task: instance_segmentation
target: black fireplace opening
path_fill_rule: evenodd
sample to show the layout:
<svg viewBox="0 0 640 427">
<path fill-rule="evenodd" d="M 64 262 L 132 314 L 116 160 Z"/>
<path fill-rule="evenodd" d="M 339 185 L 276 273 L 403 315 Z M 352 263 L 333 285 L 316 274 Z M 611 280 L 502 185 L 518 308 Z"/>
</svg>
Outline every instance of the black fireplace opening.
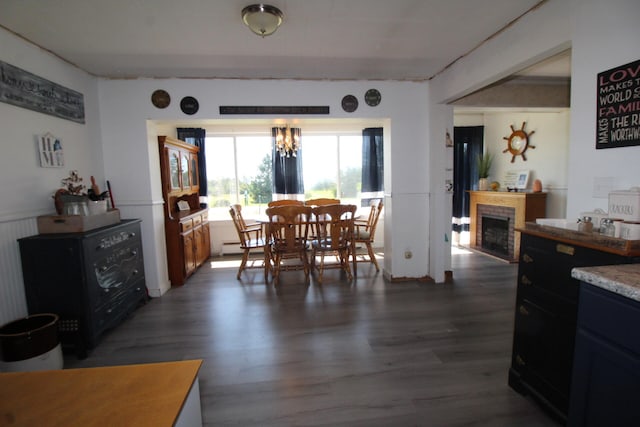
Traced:
<svg viewBox="0 0 640 427">
<path fill-rule="evenodd" d="M 497 216 L 483 215 L 482 217 L 481 238 L 482 242 L 481 247 L 485 250 L 492 253 L 503 256 L 509 256 L 509 224 L 510 218 Z"/>
</svg>

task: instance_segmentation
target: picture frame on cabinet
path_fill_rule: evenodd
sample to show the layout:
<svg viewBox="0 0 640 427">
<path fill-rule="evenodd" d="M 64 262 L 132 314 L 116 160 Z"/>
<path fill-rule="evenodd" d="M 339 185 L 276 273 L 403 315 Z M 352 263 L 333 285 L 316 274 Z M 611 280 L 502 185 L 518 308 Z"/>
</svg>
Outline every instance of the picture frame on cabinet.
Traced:
<svg viewBox="0 0 640 427">
<path fill-rule="evenodd" d="M 40 167 L 51 168 L 59 168 L 64 167 L 64 153 L 61 139 L 48 132 L 38 136 L 36 142 L 38 153 L 39 153 Z"/>
<path fill-rule="evenodd" d="M 511 170 L 506 172 L 503 181 L 505 187 L 520 190 L 525 190 L 528 185 L 530 170 L 525 170 L 515 171 Z"/>
<path fill-rule="evenodd" d="M 188 211 L 190 210 L 190 206 L 188 202 L 183 200 L 177 202 L 178 210 L 181 211 Z"/>
</svg>

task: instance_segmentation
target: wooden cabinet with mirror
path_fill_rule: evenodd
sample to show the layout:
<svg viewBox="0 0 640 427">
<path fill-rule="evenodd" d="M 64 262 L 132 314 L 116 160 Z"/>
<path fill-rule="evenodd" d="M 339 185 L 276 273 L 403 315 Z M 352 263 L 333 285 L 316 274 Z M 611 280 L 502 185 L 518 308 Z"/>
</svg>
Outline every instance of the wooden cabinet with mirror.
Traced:
<svg viewBox="0 0 640 427">
<path fill-rule="evenodd" d="M 177 139 L 165 136 L 159 136 L 160 166 L 164 204 L 165 224 L 165 230 L 169 276 L 172 286 L 180 286 L 184 284 L 187 278 L 197 270 L 210 256 L 210 230 L 207 210 L 200 208 L 199 200 L 198 147 L 186 143 Z M 179 205 L 183 206 L 182 210 Z"/>
</svg>

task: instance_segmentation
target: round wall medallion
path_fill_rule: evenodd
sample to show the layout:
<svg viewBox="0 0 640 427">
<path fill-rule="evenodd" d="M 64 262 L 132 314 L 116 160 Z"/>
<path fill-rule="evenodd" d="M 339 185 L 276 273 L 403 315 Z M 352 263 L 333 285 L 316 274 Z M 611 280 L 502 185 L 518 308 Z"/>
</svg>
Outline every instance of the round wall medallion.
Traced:
<svg viewBox="0 0 640 427">
<path fill-rule="evenodd" d="M 191 115 L 195 114 L 198 110 L 199 109 L 199 105 L 198 100 L 193 97 L 189 96 L 182 98 L 180 105 L 182 112 L 186 114 Z"/>
<path fill-rule="evenodd" d="M 156 107 L 162 109 L 166 108 L 170 103 L 171 99 L 169 93 L 164 90 L 157 90 L 152 93 L 151 100 L 152 104 Z"/>
<path fill-rule="evenodd" d="M 350 113 L 355 111 L 358 107 L 358 101 L 356 97 L 352 95 L 347 95 L 343 97 L 341 104 L 344 111 Z"/>
<path fill-rule="evenodd" d="M 380 92 L 376 89 L 369 89 L 365 94 L 365 100 L 366 104 L 373 107 L 379 105 L 379 104 L 381 100 L 381 96 Z"/>
</svg>

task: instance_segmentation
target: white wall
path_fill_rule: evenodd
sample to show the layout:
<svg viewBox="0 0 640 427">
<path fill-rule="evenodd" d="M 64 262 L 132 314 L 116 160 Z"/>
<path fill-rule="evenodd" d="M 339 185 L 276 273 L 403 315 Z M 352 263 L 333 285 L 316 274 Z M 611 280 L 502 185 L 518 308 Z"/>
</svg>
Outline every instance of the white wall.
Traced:
<svg viewBox="0 0 640 427">
<path fill-rule="evenodd" d="M 596 207 L 608 211 L 608 198 L 594 198 L 594 178 L 607 178 L 612 180 L 614 189 L 623 189 L 640 185 L 640 146 L 595 150 L 596 132 L 596 76 L 600 72 L 640 59 L 640 3 L 636 0 L 610 0 L 606 2 L 595 0 L 572 0 L 573 12 L 572 26 L 574 37 L 572 52 L 572 59 L 571 140 L 568 183 L 569 187 L 567 210 L 569 217 L 577 217 L 580 212 L 591 211 Z"/>
<path fill-rule="evenodd" d="M 168 287 L 163 251 L 162 209 L 153 120 L 219 118 L 218 105 L 330 105 L 332 118 L 365 117 L 382 119 L 385 128 L 386 204 L 384 233 L 385 239 L 385 274 L 394 277 L 420 277 L 428 274 L 440 282 L 448 261 L 437 252 L 449 250 L 444 238 L 451 227 L 443 206 L 451 205 L 442 189 L 449 158 L 442 142 L 446 130 L 452 128 L 452 111 L 443 104 L 496 81 L 556 53 L 572 48 L 572 108 L 568 176 L 567 217 L 595 207 L 606 207 L 606 200 L 592 198 L 593 176 L 612 177 L 620 188 L 639 184 L 637 163 L 640 147 L 595 150 L 596 73 L 640 58 L 640 28 L 637 24 L 640 8 L 638 0 L 551 0 L 456 63 L 428 83 L 174 80 L 99 80 L 97 94 L 93 78 L 0 29 L 0 59 L 85 94 L 87 124 L 82 125 L 0 103 L 1 148 L 0 167 L 2 205 L 0 213 L 2 243 L 3 276 L 0 283 L 0 319 L 7 320 L 26 313 L 24 298 L 11 296 L 23 288 L 15 238 L 35 232 L 35 215 L 53 212 L 50 196 L 71 167 L 85 176 L 93 174 L 102 183 L 107 176 L 114 185 L 114 192 L 124 217 L 142 217 L 146 272 L 151 293 L 162 294 Z M 63 139 L 68 168 L 61 170 L 38 168 L 34 137 L 47 130 Z M 382 103 L 375 109 L 362 104 L 356 113 L 343 113 L 339 101 L 350 92 L 360 98 L 373 86 L 382 92 Z M 151 93 L 160 87 L 171 93 L 172 103 L 165 111 L 153 108 L 150 102 Z M 200 99 L 200 110 L 195 117 L 181 114 L 178 101 L 189 94 Z M 407 249 L 413 252 L 411 260 L 403 257 Z"/>
<path fill-rule="evenodd" d="M 507 109 L 488 109 L 487 111 L 471 114 L 455 114 L 454 119 L 455 126 L 484 126 L 484 146 L 494 157 L 489 181 L 499 181 L 505 190 L 503 179 L 508 171 L 529 170 L 530 174 L 528 188 L 531 189 L 534 179 L 540 179 L 543 185 L 543 191 L 548 192 L 546 216 L 554 218 L 564 218 L 566 213 L 567 178 L 568 168 L 570 114 L 569 110 L 553 111 L 554 112 L 532 110 L 522 111 Z M 536 148 L 530 148 L 525 152 L 526 162 L 518 155 L 511 164 L 511 153 L 502 153 L 506 148 L 506 138 L 511 132 L 511 126 L 519 130 L 524 122 L 526 132 L 534 132 L 530 139 L 530 144 Z"/>
<path fill-rule="evenodd" d="M 567 174 L 567 205 L 565 216 L 570 218 L 577 217 L 580 212 L 600 208 L 607 209 L 607 198 L 593 198 L 594 177 L 608 178 L 615 182 L 615 187 L 624 188 L 640 184 L 640 173 L 637 164 L 640 157 L 640 146 L 595 151 L 596 113 L 596 79 L 597 73 L 640 58 L 640 27 L 636 24 L 640 13 L 640 3 L 636 0 L 613 0 L 605 2 L 594 0 L 554 0 L 547 3 L 452 66 L 446 72 L 432 80 L 430 88 L 434 98 L 442 102 L 455 99 L 496 81 L 538 61 L 568 48 L 572 49 L 572 74 L 569 152 Z"/>
<path fill-rule="evenodd" d="M 61 186 L 60 182 L 71 170 L 76 168 L 87 182 L 92 174 L 99 183 L 104 183 L 104 168 L 102 163 L 98 121 L 97 84 L 94 78 L 5 31 L 0 29 L 0 60 L 84 94 L 85 125 L 0 102 L 0 145 L 2 152 L 0 161 L 0 231 L 0 324 L 25 316 L 27 312 L 17 239 L 29 235 L 37 234 L 36 216 L 54 213 L 52 194 Z M 40 168 L 36 145 L 36 136 L 48 132 L 62 139 L 66 167 L 60 168 Z"/>
<path fill-rule="evenodd" d="M 321 118 L 335 119 L 346 118 L 378 119 L 385 130 L 385 219 L 384 224 L 385 258 L 384 273 L 390 277 L 419 277 L 430 276 L 442 280 L 443 271 L 434 271 L 429 262 L 429 176 L 426 166 L 429 154 L 426 99 L 428 85 L 424 83 L 402 82 L 328 82 L 179 79 L 157 80 L 100 80 L 99 85 L 102 135 L 106 172 L 118 195 L 119 206 L 122 212 L 143 218 L 143 236 L 147 276 L 154 275 L 147 284 L 153 295 L 160 295 L 169 288 L 166 273 L 166 262 L 163 258 L 164 246 L 160 184 L 156 137 L 160 129 L 164 133 L 166 128 L 162 123 L 166 121 L 181 122 L 185 125 L 198 121 L 265 119 L 265 116 L 221 116 L 218 108 L 223 105 L 330 105 L 330 114 Z M 342 96 L 354 93 L 360 100 L 370 87 L 376 87 L 382 93 L 382 102 L 375 109 L 362 102 L 355 113 L 345 113 L 341 107 Z M 150 101 L 151 92 L 160 88 L 167 90 L 173 100 L 165 110 L 154 108 Z M 194 116 L 186 116 L 179 109 L 179 99 L 188 95 L 198 97 L 200 110 Z M 404 259 L 405 250 L 412 250 L 412 259 Z M 287 119 L 290 117 L 266 116 L 273 119 Z M 150 253 L 153 257 L 152 261 L 146 260 Z"/>
</svg>

